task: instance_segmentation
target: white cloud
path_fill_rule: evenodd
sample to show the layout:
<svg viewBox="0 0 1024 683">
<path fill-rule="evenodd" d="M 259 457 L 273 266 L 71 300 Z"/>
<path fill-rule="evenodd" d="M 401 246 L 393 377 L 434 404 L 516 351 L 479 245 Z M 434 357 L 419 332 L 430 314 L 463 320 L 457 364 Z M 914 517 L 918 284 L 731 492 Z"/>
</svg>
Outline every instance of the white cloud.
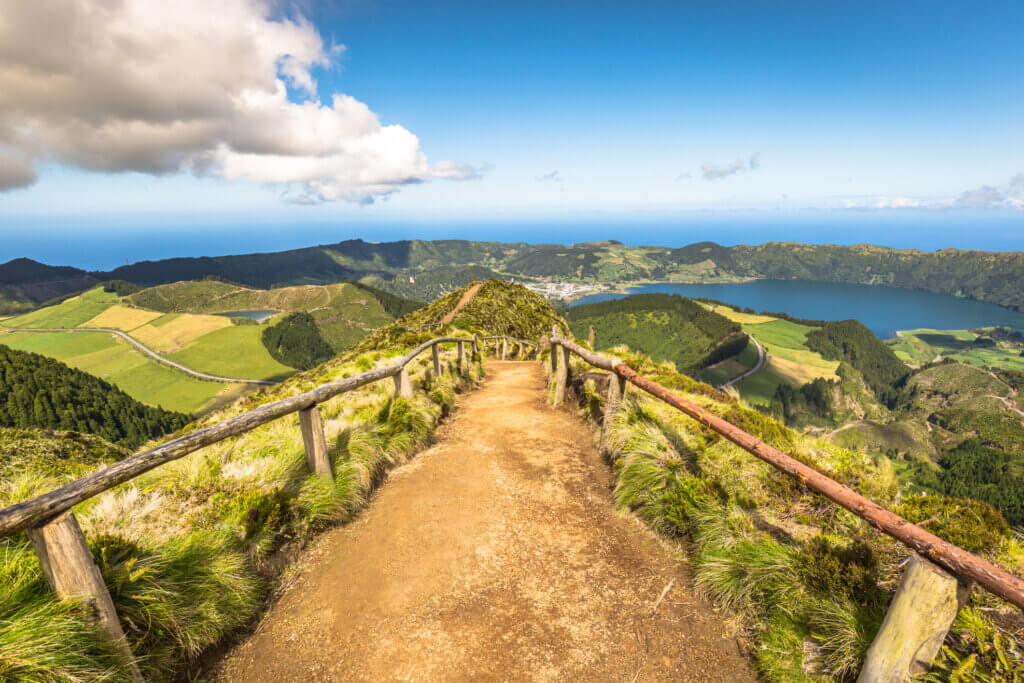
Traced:
<svg viewBox="0 0 1024 683">
<path fill-rule="evenodd" d="M 561 178 L 558 170 L 554 170 L 536 177 L 537 182 L 561 182 Z"/>
<path fill-rule="evenodd" d="M 874 197 L 859 197 L 847 198 L 843 200 L 843 207 L 849 209 L 897 209 L 920 208 L 937 208 L 932 204 L 918 199 L 905 197 L 872 196 Z"/>
<path fill-rule="evenodd" d="M 709 181 L 723 179 L 738 173 L 748 170 L 753 171 L 760 168 L 760 153 L 755 153 L 749 157 L 749 162 L 746 162 L 741 159 L 737 159 L 730 164 L 722 166 L 706 160 L 701 166 L 701 171 L 703 179 Z"/>
<path fill-rule="evenodd" d="M 986 185 L 979 188 L 963 192 L 956 200 L 956 204 L 963 207 L 980 208 L 1001 208 L 1024 209 L 1024 173 L 1012 177 L 1005 188 Z"/>
<path fill-rule="evenodd" d="M 430 164 L 415 135 L 399 125 L 383 125 L 367 105 L 344 94 L 334 94 L 326 104 L 318 98 L 314 69 L 330 67 L 343 48 L 325 45 L 314 26 L 300 17 L 272 19 L 272 7 L 264 0 L 180 0 L 170 3 L 147 0 L 0 0 L 0 190 L 34 183 L 33 161 L 50 161 L 101 172 L 135 171 L 156 174 L 190 171 L 195 174 L 287 185 L 287 197 L 307 203 L 335 200 L 365 201 L 397 191 L 404 185 L 435 178 L 464 179 L 479 177 L 480 170 L 450 162 Z"/>
</svg>

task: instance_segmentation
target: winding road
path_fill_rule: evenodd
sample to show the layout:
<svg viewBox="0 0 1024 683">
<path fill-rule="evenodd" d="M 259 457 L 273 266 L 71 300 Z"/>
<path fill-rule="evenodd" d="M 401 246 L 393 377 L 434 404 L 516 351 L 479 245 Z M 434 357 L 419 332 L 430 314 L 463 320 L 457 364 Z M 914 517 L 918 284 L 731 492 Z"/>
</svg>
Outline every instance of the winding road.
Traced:
<svg viewBox="0 0 1024 683">
<path fill-rule="evenodd" d="M 738 382 L 756 373 L 763 367 L 766 356 L 766 352 L 762 346 L 753 336 L 748 334 L 748 338 L 754 343 L 758 351 L 758 360 L 754 367 L 740 375 L 720 385 L 717 389 L 723 389 L 733 385 Z"/>
<path fill-rule="evenodd" d="M 0 326 L 0 331 L 9 333 L 22 332 L 48 333 L 81 331 L 90 332 L 105 332 L 118 336 L 134 346 L 139 350 L 161 363 L 201 379 L 229 383 L 244 383 L 269 386 L 277 383 L 272 381 L 241 378 L 231 378 L 214 375 L 197 371 L 163 357 L 158 353 L 147 347 L 137 340 L 122 331 L 110 328 L 11 328 Z"/>
</svg>

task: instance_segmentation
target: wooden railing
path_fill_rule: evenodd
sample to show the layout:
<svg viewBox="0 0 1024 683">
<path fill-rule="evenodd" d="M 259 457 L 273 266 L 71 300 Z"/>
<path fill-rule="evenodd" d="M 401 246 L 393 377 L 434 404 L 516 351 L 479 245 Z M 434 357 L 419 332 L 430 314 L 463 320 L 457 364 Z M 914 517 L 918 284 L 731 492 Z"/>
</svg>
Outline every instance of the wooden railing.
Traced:
<svg viewBox="0 0 1024 683">
<path fill-rule="evenodd" d="M 822 474 L 666 388 L 641 376 L 627 365 L 598 355 L 569 340 L 558 337 L 555 329 L 550 340 L 551 369 L 555 384 L 554 403 L 563 403 L 570 378 L 570 353 L 574 354 L 590 365 L 610 372 L 601 437 L 602 447 L 606 443 L 608 427 L 620 409 L 627 382 L 691 417 L 756 457 L 797 480 L 803 485 L 848 510 L 877 529 L 903 543 L 914 551 L 885 619 L 867 656 L 859 681 L 902 681 L 925 667 L 934 658 L 973 582 L 1024 611 L 1024 580 L 985 560 L 934 535 L 847 487 Z"/>
<path fill-rule="evenodd" d="M 501 360 L 507 360 L 509 353 L 509 342 L 523 346 L 532 346 L 535 352 L 539 352 L 540 347 L 537 343 L 504 335 L 495 335 L 497 336 L 483 337 L 480 341 L 487 342 L 492 341 L 501 343 L 500 349 L 498 354 Z"/>
<path fill-rule="evenodd" d="M 423 343 L 392 364 L 320 386 L 313 390 L 271 403 L 195 431 L 134 455 L 45 494 L 0 510 L 0 539 L 25 530 L 38 557 L 48 583 L 61 599 L 83 600 L 98 624 L 113 640 L 131 663 L 133 658 L 120 625 L 114 605 L 82 531 L 71 509 L 75 505 L 164 464 L 181 458 L 202 448 L 297 412 L 308 466 L 312 473 L 332 476 L 327 446 L 318 405 L 341 394 L 390 377 L 398 396 L 411 399 L 414 390 L 406 367 L 419 355 L 430 348 L 434 376 L 441 376 L 440 345 L 454 343 L 457 349 L 456 363 L 460 372 L 467 361 L 465 347 L 469 345 L 474 356 L 480 352 L 480 337 L 439 337 Z M 132 677 L 141 681 L 141 673 L 133 663 L 131 670 Z M 528 340 L 500 337 L 519 343 L 538 346 Z"/>
</svg>

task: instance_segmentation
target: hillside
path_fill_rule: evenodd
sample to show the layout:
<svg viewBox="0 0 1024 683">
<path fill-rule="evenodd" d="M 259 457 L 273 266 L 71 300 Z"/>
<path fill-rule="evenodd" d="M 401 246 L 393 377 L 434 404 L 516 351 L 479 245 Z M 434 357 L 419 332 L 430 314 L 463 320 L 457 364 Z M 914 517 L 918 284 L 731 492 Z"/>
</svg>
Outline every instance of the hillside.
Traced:
<svg viewBox="0 0 1024 683">
<path fill-rule="evenodd" d="M 469 359 L 462 372 L 451 371 L 456 354 L 449 346 L 440 356 L 446 370 L 440 377 L 429 373 L 430 353 L 420 357 L 408 369 L 417 389 L 412 400 L 395 398 L 391 381 L 374 383 L 320 404 L 335 479 L 308 475 L 297 418 L 282 419 L 159 468 L 126 486 L 107 492 L 75 511 L 92 542 L 129 640 L 148 678 L 166 681 L 184 673 L 201 653 L 252 621 L 262 609 L 288 559 L 317 534 L 358 514 L 391 468 L 408 460 L 425 446 L 438 423 L 454 406 L 456 393 L 473 385 L 483 374 L 478 359 Z M 21 535 L 12 538 L 0 555 L 0 678 L 96 680 L 124 672 L 122 662 L 83 623 L 72 606 L 59 603 L 48 589 L 27 540 Z M 422 327 L 449 312 L 463 292 L 456 293 L 373 333 L 354 348 L 318 366 L 241 399 L 183 428 L 185 432 L 340 378 L 385 365 L 430 336 Z M 462 335 L 522 331 L 533 339 L 561 319 L 543 299 L 516 286 L 488 282 L 445 330 Z M 53 476 L 46 454 L 36 459 L 20 458 L 15 478 L 0 490 L 0 507 L 63 483 L 68 475 Z M 32 450 L 61 453 L 65 436 L 31 433 Z M 83 468 L 123 456 L 96 454 Z M 8 453 L 0 447 L 0 463 Z"/>
<path fill-rule="evenodd" d="M 843 361 L 859 372 L 867 383 L 884 404 L 893 401 L 895 387 L 907 376 L 909 370 L 895 353 L 862 324 L 854 319 L 834 322 L 827 322 L 807 335 L 807 346 L 827 359 Z"/>
<path fill-rule="evenodd" d="M 238 324 L 224 316 L 160 312 L 133 307 L 115 293 L 97 287 L 60 303 L 0 321 L 0 343 L 19 350 L 43 354 L 108 381 L 143 403 L 179 412 L 200 413 L 235 399 L 253 386 L 240 382 L 213 382 L 178 370 L 145 353 L 127 340 L 100 329 L 120 331 L 162 358 L 201 373 L 248 380 L 275 380 L 290 375 L 295 370 L 274 360 L 262 343 L 261 334 L 266 325 Z"/>
<path fill-rule="evenodd" d="M 24 310 L 25 300 L 38 304 L 55 297 L 83 290 L 99 281 L 118 279 L 149 286 L 212 276 L 257 288 L 363 280 L 408 298 L 428 300 L 476 280 L 495 276 L 615 284 L 649 280 L 697 282 L 733 282 L 751 278 L 790 279 L 887 285 L 975 298 L 1024 311 L 1024 253 L 945 250 L 930 252 L 865 245 L 810 245 L 782 242 L 726 247 L 707 241 L 683 247 L 627 246 L 613 241 L 566 245 L 540 245 L 452 240 L 415 240 L 385 243 L 351 241 L 272 253 L 146 261 L 103 272 L 46 266 L 23 258 L 0 265 L 0 305 L 10 312 Z"/>
<path fill-rule="evenodd" d="M 658 361 L 672 361 L 681 372 L 690 373 L 741 353 L 747 347 L 747 339 L 738 324 L 710 310 L 705 306 L 678 295 L 660 294 L 641 294 L 602 302 L 571 307 L 565 313 L 574 335 L 591 341 L 594 349 L 599 350 L 621 345 L 643 352 Z"/>
<path fill-rule="evenodd" d="M 189 416 L 143 405 L 107 382 L 38 354 L 21 352 L 0 345 L 0 426 L 75 431 L 95 434 L 111 442 L 128 447 L 136 447 L 149 440 L 180 428 L 189 421 Z"/>
</svg>

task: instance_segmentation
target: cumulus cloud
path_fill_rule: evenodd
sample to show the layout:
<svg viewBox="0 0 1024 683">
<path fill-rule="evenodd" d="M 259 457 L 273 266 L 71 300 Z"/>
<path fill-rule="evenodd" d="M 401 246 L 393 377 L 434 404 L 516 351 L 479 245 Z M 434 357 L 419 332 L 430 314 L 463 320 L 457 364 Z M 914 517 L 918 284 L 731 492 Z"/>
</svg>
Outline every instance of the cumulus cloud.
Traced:
<svg viewBox="0 0 1024 683">
<path fill-rule="evenodd" d="M 1024 173 L 1012 177 L 1005 188 L 988 185 L 963 192 L 955 201 L 958 206 L 974 208 L 1005 208 L 1024 209 Z"/>
<path fill-rule="evenodd" d="M 554 170 L 550 172 L 536 177 L 537 182 L 561 182 L 561 178 L 558 170 Z"/>
<path fill-rule="evenodd" d="M 0 3 L 0 191 L 34 183 L 33 162 L 51 161 L 99 172 L 137 171 L 156 175 L 186 171 L 200 175 L 287 185 L 286 196 L 303 203 L 337 200 L 362 202 L 393 193 L 405 185 L 437 178 L 462 180 L 479 177 L 480 169 L 448 162 L 429 163 L 415 135 L 398 124 L 384 125 L 367 105 L 345 94 L 333 94 L 326 103 L 319 98 L 315 70 L 332 66 L 344 48 L 325 45 L 316 28 L 302 17 L 276 18 L 267 0 L 179 0 L 171 4 L 139 0 L 51 0 L 25 3 L 13 0 Z"/>
<path fill-rule="evenodd" d="M 709 161 L 705 161 L 701 166 L 701 172 L 703 179 L 708 181 L 719 180 L 747 170 L 753 171 L 760 168 L 760 153 L 755 153 L 749 157 L 748 163 L 741 159 L 737 159 L 731 163 L 726 165 L 719 165 Z"/>
</svg>

